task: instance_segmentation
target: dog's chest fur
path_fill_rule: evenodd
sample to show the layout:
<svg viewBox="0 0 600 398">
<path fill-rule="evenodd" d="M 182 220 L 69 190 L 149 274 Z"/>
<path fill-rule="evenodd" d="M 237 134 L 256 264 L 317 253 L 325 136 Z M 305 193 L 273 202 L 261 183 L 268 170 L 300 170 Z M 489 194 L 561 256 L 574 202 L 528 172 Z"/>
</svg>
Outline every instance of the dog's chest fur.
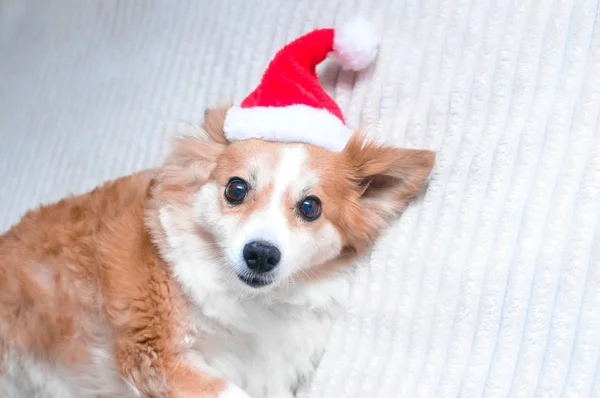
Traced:
<svg viewBox="0 0 600 398">
<path fill-rule="evenodd" d="M 185 340 L 197 360 L 205 362 L 228 380 L 242 387 L 253 397 L 261 398 L 293 397 L 296 390 L 302 387 L 302 383 L 312 375 L 319 361 L 328 338 L 332 322 L 341 310 L 341 304 L 347 295 L 349 284 L 349 274 L 341 274 L 315 286 L 302 290 L 289 297 L 259 297 L 243 300 L 217 292 L 206 294 L 203 304 L 190 312 L 190 330 Z"/>
</svg>

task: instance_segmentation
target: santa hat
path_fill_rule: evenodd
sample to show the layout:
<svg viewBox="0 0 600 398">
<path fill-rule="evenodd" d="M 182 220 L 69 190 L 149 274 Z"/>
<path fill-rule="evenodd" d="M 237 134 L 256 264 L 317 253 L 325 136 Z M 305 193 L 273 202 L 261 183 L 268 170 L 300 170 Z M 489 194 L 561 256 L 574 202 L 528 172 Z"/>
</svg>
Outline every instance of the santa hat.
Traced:
<svg viewBox="0 0 600 398">
<path fill-rule="evenodd" d="M 237 106 L 230 108 L 227 113 L 224 126 L 225 135 L 229 141 L 255 138 L 269 141 L 288 142 L 300 142 L 320 146 L 331 151 L 342 151 L 349 139 L 353 131 L 346 126 L 343 114 L 338 106 L 319 83 L 315 69 L 331 52 L 344 69 L 361 70 L 373 61 L 376 55 L 379 40 L 374 25 L 363 19 L 356 18 L 338 29 L 321 29 L 315 30 L 295 40 L 282 48 L 275 56 L 267 68 L 258 87 Z"/>
</svg>

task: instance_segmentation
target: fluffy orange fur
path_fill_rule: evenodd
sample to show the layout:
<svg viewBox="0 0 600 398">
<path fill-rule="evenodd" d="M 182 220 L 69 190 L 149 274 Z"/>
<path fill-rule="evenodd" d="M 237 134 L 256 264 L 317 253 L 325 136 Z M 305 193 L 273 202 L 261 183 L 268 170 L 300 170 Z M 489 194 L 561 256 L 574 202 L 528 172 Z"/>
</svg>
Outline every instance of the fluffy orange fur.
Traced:
<svg viewBox="0 0 600 398">
<path fill-rule="evenodd" d="M 90 360 L 89 347 L 96 343 L 104 328 L 109 328 L 114 337 L 115 356 L 120 372 L 145 395 L 156 397 L 179 396 L 200 391 L 217 392 L 226 385 L 222 380 L 206 376 L 186 367 L 179 357 L 182 353 L 181 311 L 188 304 L 172 279 L 168 265 L 161 259 L 143 219 L 150 203 L 154 171 L 148 171 L 111 182 L 84 195 L 70 198 L 25 214 L 21 222 L 0 238 L 0 338 L 6 346 L 29 353 L 39 360 L 48 360 L 76 371 Z"/>
<path fill-rule="evenodd" d="M 157 213 L 161 202 L 186 208 L 193 194 L 208 180 L 214 179 L 224 184 L 245 156 L 258 146 L 271 148 L 275 154 L 282 144 L 251 140 L 230 144 L 223 138 L 222 127 L 225 111 L 221 109 L 207 112 L 204 125 L 205 139 L 181 138 L 162 168 L 142 172 L 107 183 L 86 194 L 67 198 L 57 203 L 28 212 L 17 225 L 0 237 L 0 353 L 10 349 L 30 355 L 36 360 L 48 361 L 74 371 L 83 370 L 91 359 L 90 347 L 111 335 L 118 372 L 146 397 L 215 396 L 227 386 L 226 381 L 189 366 L 185 360 L 184 335 L 187 326 L 186 311 L 191 305 L 172 275 L 171 268 L 161 254 L 165 237 Z M 337 203 L 323 209 L 323 216 L 335 226 L 343 238 L 345 249 L 341 256 L 351 256 L 368 248 L 381 228 L 400 212 L 410 198 L 416 195 L 433 166 L 434 156 L 431 152 L 382 147 L 366 141 L 357 133 L 342 153 L 331 153 L 317 147 L 308 146 L 310 167 L 318 172 L 323 188 L 319 194 L 324 203 Z M 0 373 L 5 366 L 0 355 Z M 254 211 L 252 205 L 243 211 Z M 200 225 L 197 234 L 204 234 Z"/>
</svg>

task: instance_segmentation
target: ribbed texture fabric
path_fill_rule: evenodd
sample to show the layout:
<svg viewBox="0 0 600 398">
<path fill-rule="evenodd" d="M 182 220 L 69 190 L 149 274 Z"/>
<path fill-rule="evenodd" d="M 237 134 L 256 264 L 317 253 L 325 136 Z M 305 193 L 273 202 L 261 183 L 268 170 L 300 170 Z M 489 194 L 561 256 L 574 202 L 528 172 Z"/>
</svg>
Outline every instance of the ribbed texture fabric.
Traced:
<svg viewBox="0 0 600 398">
<path fill-rule="evenodd" d="M 322 80 L 347 116 L 349 125 L 368 124 L 370 134 L 395 145 L 436 150 L 439 157 L 428 190 L 383 237 L 358 271 L 346 318 L 338 324 L 307 397 L 600 397 L 600 21 L 598 1 L 586 0 L 352 0 L 85 1 L 75 0 L 2 0 L 0 8 L 0 228 L 5 229 L 30 207 L 89 189 L 104 180 L 158 164 L 167 148 L 168 138 L 200 120 L 205 107 L 223 100 L 240 101 L 257 83 L 270 57 L 285 43 L 312 28 L 329 26 L 357 13 L 375 21 L 383 34 L 382 48 L 375 66 L 357 75 L 331 66 L 323 68 Z"/>
</svg>

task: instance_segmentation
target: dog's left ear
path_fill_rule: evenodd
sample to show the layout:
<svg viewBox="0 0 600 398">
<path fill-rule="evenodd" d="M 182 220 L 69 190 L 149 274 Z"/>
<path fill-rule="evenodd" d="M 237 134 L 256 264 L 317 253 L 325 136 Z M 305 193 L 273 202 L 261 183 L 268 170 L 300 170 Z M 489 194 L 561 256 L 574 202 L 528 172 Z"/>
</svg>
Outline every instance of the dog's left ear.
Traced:
<svg viewBox="0 0 600 398">
<path fill-rule="evenodd" d="M 371 216 L 382 221 L 386 221 L 399 215 L 405 208 L 410 200 L 419 194 L 435 163 L 435 153 L 430 151 L 398 148 L 380 145 L 366 140 L 360 133 L 355 133 L 344 150 L 354 168 L 362 204 L 369 212 Z"/>
</svg>

